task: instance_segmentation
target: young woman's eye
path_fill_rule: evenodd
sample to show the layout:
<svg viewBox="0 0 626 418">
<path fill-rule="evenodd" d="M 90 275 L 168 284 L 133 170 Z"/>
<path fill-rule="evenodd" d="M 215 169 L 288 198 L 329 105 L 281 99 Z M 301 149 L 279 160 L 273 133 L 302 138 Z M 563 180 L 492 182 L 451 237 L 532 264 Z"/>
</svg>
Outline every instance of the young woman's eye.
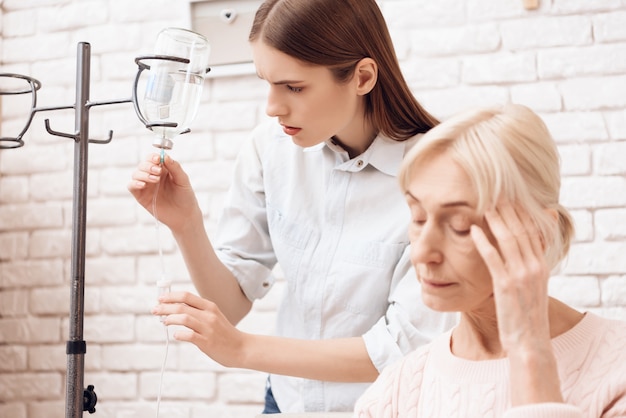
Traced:
<svg viewBox="0 0 626 418">
<path fill-rule="evenodd" d="M 296 87 L 288 85 L 286 87 L 292 92 L 296 93 L 300 93 L 302 91 L 302 87 Z"/>
<path fill-rule="evenodd" d="M 408 226 L 409 237 L 411 240 L 416 239 L 421 233 L 424 227 L 425 223 L 425 221 L 414 218 L 412 218 L 409 227 Z"/>
<path fill-rule="evenodd" d="M 418 226 L 422 226 L 424 225 L 426 221 L 424 219 L 414 218 L 412 220 L 412 224 Z"/>
</svg>

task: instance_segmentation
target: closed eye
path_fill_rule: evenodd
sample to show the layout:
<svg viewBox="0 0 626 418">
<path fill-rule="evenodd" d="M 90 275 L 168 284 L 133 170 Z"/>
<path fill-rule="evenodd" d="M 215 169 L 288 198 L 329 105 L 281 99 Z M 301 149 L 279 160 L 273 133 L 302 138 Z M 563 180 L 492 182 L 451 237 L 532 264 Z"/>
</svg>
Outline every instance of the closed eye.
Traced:
<svg viewBox="0 0 626 418">
<path fill-rule="evenodd" d="M 410 225 L 409 226 L 409 231 L 414 232 L 412 233 L 417 233 L 421 231 L 425 228 L 427 221 L 423 219 L 419 219 L 413 218 Z"/>
<path fill-rule="evenodd" d="M 461 236 L 468 236 L 470 232 L 470 228 L 472 223 L 468 217 L 464 215 L 457 215 L 452 217 L 449 221 L 450 227 L 454 234 Z"/>
<path fill-rule="evenodd" d="M 452 228 L 453 232 L 457 235 L 462 237 L 467 236 L 470 234 L 470 229 L 464 230 L 459 230 Z"/>
</svg>

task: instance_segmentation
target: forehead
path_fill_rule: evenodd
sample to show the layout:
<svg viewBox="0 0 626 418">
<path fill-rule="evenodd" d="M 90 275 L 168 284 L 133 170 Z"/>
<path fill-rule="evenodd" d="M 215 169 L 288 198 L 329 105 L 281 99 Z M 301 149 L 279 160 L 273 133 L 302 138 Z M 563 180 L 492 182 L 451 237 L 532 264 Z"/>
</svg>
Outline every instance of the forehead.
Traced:
<svg viewBox="0 0 626 418">
<path fill-rule="evenodd" d="M 457 202 L 465 202 L 468 206 L 476 208 L 477 196 L 474 185 L 467 173 L 447 152 L 442 152 L 423 159 L 412 167 L 407 193 L 423 205 L 436 207 L 445 206 Z"/>
<path fill-rule="evenodd" d="M 332 73 L 327 67 L 319 65 L 315 65 L 302 61 L 280 51 L 268 45 L 260 40 L 251 43 L 252 54 L 257 73 L 259 77 L 272 83 L 281 82 L 285 80 L 294 81 L 304 81 L 312 79 L 325 79 L 332 80 Z"/>
</svg>

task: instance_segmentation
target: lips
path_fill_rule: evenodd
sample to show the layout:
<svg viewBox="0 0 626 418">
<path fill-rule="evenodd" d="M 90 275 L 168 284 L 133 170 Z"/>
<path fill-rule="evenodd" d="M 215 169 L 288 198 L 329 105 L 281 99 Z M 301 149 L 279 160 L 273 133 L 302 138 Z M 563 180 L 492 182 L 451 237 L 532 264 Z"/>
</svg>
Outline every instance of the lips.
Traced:
<svg viewBox="0 0 626 418">
<path fill-rule="evenodd" d="M 301 128 L 294 127 L 282 124 L 281 125 L 285 133 L 290 136 L 293 136 L 297 134 L 301 131 Z"/>
<path fill-rule="evenodd" d="M 441 289 L 455 285 L 453 284 L 455 283 L 431 278 L 426 278 L 422 276 L 420 276 L 420 281 L 423 286 L 427 286 L 433 288 L 441 288 Z"/>
</svg>

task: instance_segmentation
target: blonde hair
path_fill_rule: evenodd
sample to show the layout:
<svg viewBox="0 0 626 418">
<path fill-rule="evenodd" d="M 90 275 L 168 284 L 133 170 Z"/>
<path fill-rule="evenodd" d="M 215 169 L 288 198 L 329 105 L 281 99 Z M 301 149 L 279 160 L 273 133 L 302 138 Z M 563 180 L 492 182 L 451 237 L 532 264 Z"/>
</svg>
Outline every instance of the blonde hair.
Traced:
<svg viewBox="0 0 626 418">
<path fill-rule="evenodd" d="M 550 268 L 555 267 L 567 254 L 575 230 L 570 213 L 559 203 L 560 183 L 560 161 L 555 143 L 546 126 L 538 115 L 524 105 L 508 104 L 498 108 L 487 108 L 467 111 L 455 116 L 435 127 L 422 137 L 406 156 L 399 174 L 400 187 L 406 192 L 412 177 L 413 170 L 426 160 L 445 151 L 468 173 L 478 197 L 477 211 L 481 214 L 487 209 L 493 207 L 499 199 L 506 198 L 524 207 L 536 224 L 542 236 L 546 251 L 546 260 Z M 559 215 L 556 223 L 550 209 Z"/>
</svg>

